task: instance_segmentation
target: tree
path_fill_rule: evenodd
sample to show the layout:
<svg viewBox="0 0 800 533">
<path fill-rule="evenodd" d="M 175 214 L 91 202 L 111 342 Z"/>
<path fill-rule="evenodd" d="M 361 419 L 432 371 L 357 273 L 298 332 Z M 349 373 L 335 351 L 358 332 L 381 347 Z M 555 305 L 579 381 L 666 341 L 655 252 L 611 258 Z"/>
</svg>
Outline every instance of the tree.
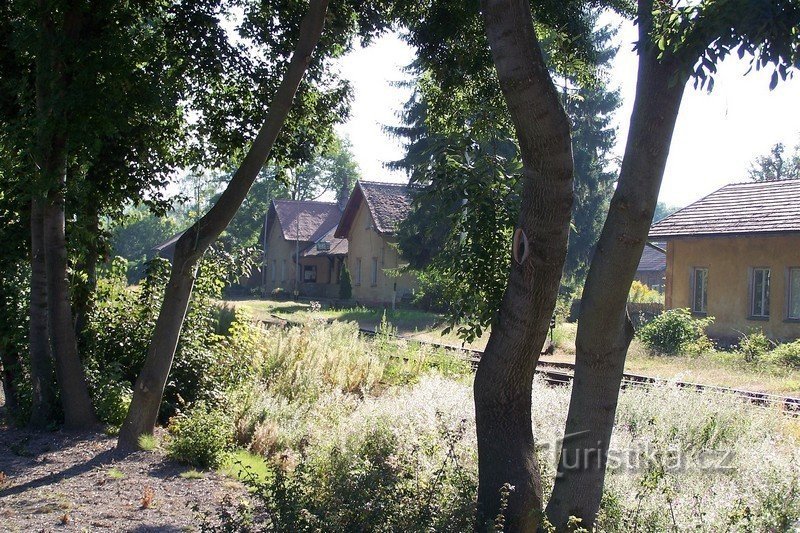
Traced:
<svg viewBox="0 0 800 533">
<path fill-rule="evenodd" d="M 655 212 L 653 218 L 654 223 L 659 221 L 677 211 L 679 207 L 672 205 L 668 205 L 663 202 L 658 202 L 656 206 Z"/>
<path fill-rule="evenodd" d="M 770 150 L 769 154 L 757 157 L 748 170 L 748 177 L 753 181 L 760 182 L 781 180 L 788 179 L 800 179 L 800 144 L 795 149 L 794 154 L 784 156 L 785 146 L 781 143 L 777 143 Z"/>
<path fill-rule="evenodd" d="M 511 238 L 519 213 L 521 163 L 514 134 L 488 53 L 482 62 L 472 58 L 466 67 L 457 63 L 464 60 L 457 56 L 445 68 L 459 72 L 461 85 L 454 88 L 439 80 L 439 67 L 423 56 L 407 69 L 418 77 L 414 90 L 401 115 L 402 125 L 385 129 L 405 142 L 405 158 L 389 164 L 390 168 L 406 171 L 415 187 L 412 211 L 399 228 L 399 247 L 413 269 L 424 272 L 426 296 L 433 297 L 435 305 L 447 311 L 450 324 L 468 340 L 482 333 L 493 319 L 503 293 L 511 257 L 506 243 Z M 562 99 L 574 128 L 573 147 L 575 158 L 575 203 L 564 280 L 566 291 L 582 284 L 616 178 L 609 156 L 616 135 L 610 117 L 619 104 L 618 93 L 605 89 L 604 68 L 616 53 L 607 43 L 614 32 L 601 26 L 591 36 L 591 52 L 565 50 L 558 34 L 548 30 L 542 44 L 553 76 L 558 76 Z M 484 35 L 443 36 L 447 47 L 458 47 L 472 39 L 470 55 L 481 57 L 473 51 L 486 46 Z M 596 13 L 588 14 L 586 24 L 596 26 Z M 458 109 L 451 109 L 453 101 L 458 102 Z M 462 25 L 471 28 L 472 19 Z"/>
<path fill-rule="evenodd" d="M 312 0 L 300 26 L 297 45 L 284 76 L 275 94 L 264 124 L 225 190 L 209 212 L 189 228 L 176 243 L 171 273 L 144 366 L 137 380 L 130 408 L 120 432 L 118 447 L 122 449 L 136 449 L 140 435 L 152 433 L 191 294 L 197 265 L 204 252 L 224 230 L 234 216 L 268 157 L 271 149 L 289 112 L 293 100 L 321 34 L 327 11 L 327 0 Z"/>
<path fill-rule="evenodd" d="M 513 259 L 506 289 L 474 382 L 479 468 L 477 527 L 483 529 L 493 522 L 501 507 L 501 488 L 508 485 L 514 486 L 505 513 L 505 526 L 512 531 L 534 531 L 538 525 L 536 510 L 542 506 L 541 483 L 531 422 L 531 387 L 539 352 L 546 337 L 550 317 L 555 304 L 566 254 L 572 201 L 573 163 L 569 122 L 543 57 L 534 27 L 530 4 L 526 1 L 483 0 L 481 4 L 489 44 L 501 87 L 516 131 L 523 168 L 520 215 L 514 237 Z"/>
<path fill-rule="evenodd" d="M 351 278 L 346 262 L 342 262 L 342 267 L 340 273 L 340 277 L 339 298 L 343 300 L 348 300 L 352 298 L 352 291 Z"/>
<path fill-rule="evenodd" d="M 575 374 L 556 481 L 546 510 L 548 519 L 557 528 L 565 528 L 571 515 L 588 525 L 593 524 L 601 502 L 608 451 L 627 350 L 633 335 L 633 328 L 626 312 L 626 299 L 653 219 L 674 128 L 686 82 L 694 75 L 697 85 L 712 87 L 716 64 L 737 48 L 740 57 L 749 52 L 759 67 L 774 65 L 772 88 L 798 63 L 798 37 L 796 30 L 800 21 L 800 4 L 754 0 L 729 0 L 722 2 L 703 2 L 686 7 L 656 4 L 651 0 L 639 0 L 637 9 L 639 69 L 630 130 L 618 182 L 584 287 L 577 334 Z"/>
</svg>

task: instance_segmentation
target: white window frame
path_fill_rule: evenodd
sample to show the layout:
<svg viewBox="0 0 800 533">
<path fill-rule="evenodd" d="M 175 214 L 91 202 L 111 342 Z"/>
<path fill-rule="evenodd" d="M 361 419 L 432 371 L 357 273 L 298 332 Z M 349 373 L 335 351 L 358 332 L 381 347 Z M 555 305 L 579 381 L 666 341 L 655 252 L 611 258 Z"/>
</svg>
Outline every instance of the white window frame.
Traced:
<svg viewBox="0 0 800 533">
<path fill-rule="evenodd" d="M 797 276 L 799 282 L 800 280 L 800 267 L 789 267 L 787 270 L 786 282 L 787 286 L 786 295 L 786 300 L 787 304 L 786 315 L 787 320 L 800 320 L 800 288 L 795 292 L 792 287 L 793 276 Z M 797 300 L 797 309 L 793 314 L 793 300 Z"/>
<path fill-rule="evenodd" d="M 769 267 L 752 267 L 750 273 L 750 296 L 749 300 L 750 306 L 750 317 L 757 319 L 770 319 L 770 292 L 771 270 Z M 756 295 L 756 276 L 760 274 L 762 276 L 761 283 L 761 289 L 760 294 Z M 756 314 L 756 304 L 759 301 L 761 305 L 761 313 Z M 766 273 L 766 280 L 764 280 L 763 273 Z"/>
<path fill-rule="evenodd" d="M 707 314 L 708 300 L 708 283 L 709 271 L 708 267 L 693 267 L 691 275 L 691 305 L 690 305 L 692 313 L 697 314 Z M 703 294 L 700 302 L 701 304 L 700 309 L 696 309 L 697 295 L 696 293 L 697 289 L 697 279 L 698 273 L 704 273 L 705 275 L 702 286 L 702 290 Z"/>
<path fill-rule="evenodd" d="M 361 275 L 362 259 L 360 258 L 356 258 L 355 269 L 355 285 L 360 286 L 361 284 L 362 279 Z"/>
<path fill-rule="evenodd" d="M 378 285 L 378 258 L 373 256 L 371 266 L 371 284 L 373 287 Z"/>
</svg>

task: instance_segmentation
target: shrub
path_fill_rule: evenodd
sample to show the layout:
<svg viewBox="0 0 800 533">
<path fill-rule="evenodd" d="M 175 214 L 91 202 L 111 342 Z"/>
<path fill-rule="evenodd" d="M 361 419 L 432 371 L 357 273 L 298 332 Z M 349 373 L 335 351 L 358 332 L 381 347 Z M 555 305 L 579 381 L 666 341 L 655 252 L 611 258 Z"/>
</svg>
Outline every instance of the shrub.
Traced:
<svg viewBox="0 0 800 533">
<path fill-rule="evenodd" d="M 772 355 L 777 362 L 795 368 L 800 369 L 800 340 L 795 340 L 797 341 L 777 345 L 772 352 Z"/>
<path fill-rule="evenodd" d="M 663 303 L 663 295 L 656 290 L 652 289 L 645 284 L 637 280 L 634 280 L 631 286 L 629 293 L 628 301 L 634 303 Z"/>
<path fill-rule="evenodd" d="M 761 329 L 757 330 L 753 330 L 748 334 L 743 336 L 738 345 L 738 350 L 747 362 L 754 362 L 763 358 L 769 351 L 773 345 Z"/>
<path fill-rule="evenodd" d="M 233 429 L 231 421 L 222 410 L 209 408 L 204 402 L 198 402 L 187 413 L 178 415 L 171 420 L 169 427 L 169 432 L 172 437 L 167 447 L 169 456 L 174 459 L 187 464 L 203 468 L 218 468 L 224 463 L 233 440 Z"/>
<path fill-rule="evenodd" d="M 123 423 L 128 411 L 131 401 L 133 392 L 131 388 L 127 383 L 118 381 L 111 379 L 100 378 L 93 388 L 93 400 L 97 415 L 101 422 L 107 424 L 113 428 L 119 428 Z"/>
<path fill-rule="evenodd" d="M 705 332 L 708 325 L 713 321 L 713 317 L 701 318 L 694 318 L 688 309 L 672 309 L 664 312 L 639 330 L 638 335 L 644 344 L 653 351 L 665 354 L 690 353 L 695 354 L 705 352 L 713 347 Z"/>
<path fill-rule="evenodd" d="M 351 278 L 346 262 L 343 262 L 340 274 L 339 299 L 348 300 L 352 298 L 352 285 Z"/>
</svg>

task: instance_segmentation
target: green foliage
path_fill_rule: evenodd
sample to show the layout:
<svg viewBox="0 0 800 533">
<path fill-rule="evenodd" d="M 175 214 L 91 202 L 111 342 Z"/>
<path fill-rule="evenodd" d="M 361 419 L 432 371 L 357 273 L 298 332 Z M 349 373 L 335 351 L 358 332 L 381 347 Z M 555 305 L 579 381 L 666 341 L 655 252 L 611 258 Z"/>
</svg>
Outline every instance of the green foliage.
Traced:
<svg viewBox="0 0 800 533">
<path fill-rule="evenodd" d="M 742 337 L 738 344 L 738 350 L 747 362 L 756 362 L 764 358 L 771 349 L 772 344 L 768 338 L 761 329 L 755 329 Z"/>
<path fill-rule="evenodd" d="M 215 469 L 223 465 L 233 440 L 233 431 L 226 413 L 219 409 L 210 408 L 202 401 L 193 405 L 188 412 L 177 415 L 170 421 L 169 430 L 171 437 L 167 447 L 169 457 L 181 462 L 197 467 Z"/>
<path fill-rule="evenodd" d="M 800 179 L 800 145 L 796 146 L 793 154 L 784 155 L 785 147 L 782 143 L 777 143 L 770 150 L 769 154 L 757 157 L 748 170 L 748 176 L 751 180 L 759 182 L 792 179 Z"/>
<path fill-rule="evenodd" d="M 705 332 L 706 327 L 713 321 L 713 317 L 695 318 L 688 309 L 672 309 L 664 312 L 639 330 L 638 336 L 646 346 L 655 352 L 670 355 L 684 353 L 695 354 L 705 352 L 713 347 Z"/>
<path fill-rule="evenodd" d="M 629 291 L 628 301 L 634 303 L 659 303 L 663 302 L 663 295 L 656 290 L 652 289 L 645 284 L 642 283 L 637 280 L 634 280 Z"/>
<path fill-rule="evenodd" d="M 108 425 L 113 429 L 119 428 L 123 423 L 128 411 L 131 402 L 133 391 L 127 383 L 101 376 L 93 383 L 92 397 L 96 413 L 100 421 Z"/>
<path fill-rule="evenodd" d="M 15 260 L 13 249 L 9 249 L 8 255 L 0 254 L 0 271 L 3 278 L 0 288 L 0 365 L 3 373 L 2 378 L 5 392 L 15 397 L 6 399 L 7 406 L 14 406 L 9 412 L 16 423 L 23 425 L 28 422 L 32 400 L 32 391 L 29 373 L 29 347 L 28 343 L 29 315 L 28 303 L 30 292 L 30 282 L 29 271 L 21 260 Z M 0 226 L 0 237 L 9 228 Z M 12 248 L 14 243 L 9 243 Z"/>
<path fill-rule="evenodd" d="M 339 285 L 339 299 L 344 300 L 350 300 L 352 297 L 352 287 L 351 276 L 346 262 L 343 262 L 340 273 Z"/>
<path fill-rule="evenodd" d="M 771 355 L 776 361 L 782 364 L 796 369 L 800 369 L 800 340 L 779 344 L 773 349 Z"/>
<path fill-rule="evenodd" d="M 411 213 L 399 229 L 399 249 L 422 280 L 422 292 L 418 301 L 427 307 L 446 311 L 451 326 L 468 342 L 480 336 L 491 324 L 505 289 L 510 262 L 510 239 L 519 216 L 522 168 L 515 134 L 502 95 L 480 22 L 473 25 L 473 6 L 447 6 L 465 20 L 463 27 L 428 28 L 425 16 L 439 15 L 440 3 L 434 3 L 429 14 L 422 7 L 417 14 L 424 19 L 413 23 L 409 40 L 422 49 L 411 70 L 418 74 L 412 99 L 404 107 L 403 126 L 387 129 L 406 143 L 406 156 L 389 167 L 406 171 L 417 188 Z M 582 283 L 613 187 L 610 153 L 615 137 L 611 115 L 620 104 L 617 92 L 605 90 L 602 66 L 615 55 L 608 43 L 613 31 L 599 27 L 592 40 L 574 39 L 567 45 L 561 30 L 577 25 L 585 28 L 594 25 L 595 17 L 586 13 L 555 31 L 547 25 L 543 8 L 539 29 L 555 75 L 566 77 L 577 89 L 565 93 L 565 107 L 573 122 L 576 200 L 573 211 L 574 220 L 566 264 L 567 292 Z M 427 56 L 428 38 L 444 33 L 448 36 L 435 47 L 436 57 Z M 416 35 L 413 28 L 424 29 L 432 33 Z"/>
<path fill-rule="evenodd" d="M 116 258 L 110 266 L 102 270 L 96 293 L 96 302 L 87 318 L 86 330 L 81 340 L 90 388 L 95 398 L 102 419 L 116 426 L 146 356 L 171 266 L 166 259 L 156 258 L 147 263 L 146 276 L 139 287 L 127 287 L 125 277 L 125 261 Z M 252 261 L 250 256 L 240 257 L 215 249 L 206 254 L 200 265 L 192 299 L 177 349 L 173 368 L 161 408 L 161 420 L 166 420 L 183 405 L 201 400 L 211 403 L 218 402 L 227 388 L 236 385 L 247 376 L 251 366 L 248 358 L 254 349 L 250 330 L 215 304 L 228 280 L 237 277 Z M 243 315 L 239 320 L 247 321 Z"/>
</svg>

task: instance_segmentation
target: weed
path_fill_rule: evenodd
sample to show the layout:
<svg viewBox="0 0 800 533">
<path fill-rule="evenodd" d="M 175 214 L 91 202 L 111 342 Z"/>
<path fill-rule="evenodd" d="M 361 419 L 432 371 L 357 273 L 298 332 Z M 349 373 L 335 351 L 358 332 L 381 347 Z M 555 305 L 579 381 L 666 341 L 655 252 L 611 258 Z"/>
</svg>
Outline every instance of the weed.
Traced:
<svg viewBox="0 0 800 533">
<path fill-rule="evenodd" d="M 152 487 L 148 486 L 144 488 L 142 497 L 140 501 L 141 509 L 148 509 L 153 505 L 155 493 Z"/>
<path fill-rule="evenodd" d="M 190 480 L 195 479 L 202 479 L 206 476 L 201 472 L 193 469 L 181 473 L 180 476 L 181 478 Z"/>
<path fill-rule="evenodd" d="M 112 479 L 113 480 L 121 480 L 125 478 L 126 474 L 123 472 L 115 468 L 111 468 L 108 472 L 108 478 Z"/>
<path fill-rule="evenodd" d="M 143 434 L 138 437 L 138 441 L 137 441 L 139 449 L 143 451 L 154 451 L 158 446 L 158 440 L 154 435 L 150 434 Z"/>
</svg>

